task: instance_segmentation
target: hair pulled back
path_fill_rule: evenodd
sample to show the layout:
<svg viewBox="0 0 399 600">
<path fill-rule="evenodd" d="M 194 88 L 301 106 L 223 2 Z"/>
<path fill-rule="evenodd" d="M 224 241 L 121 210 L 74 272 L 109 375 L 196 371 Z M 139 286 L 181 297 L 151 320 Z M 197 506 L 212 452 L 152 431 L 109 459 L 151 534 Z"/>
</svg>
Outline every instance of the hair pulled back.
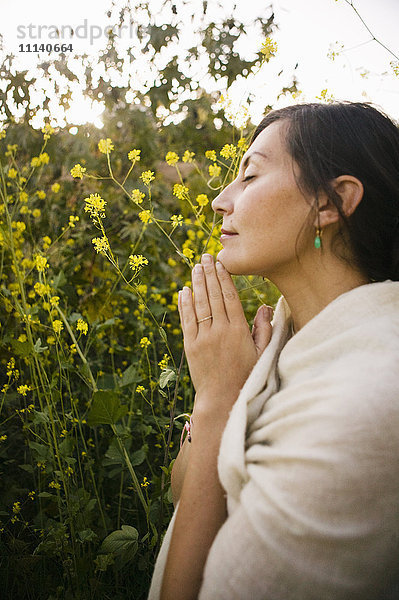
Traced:
<svg viewBox="0 0 399 600">
<path fill-rule="evenodd" d="M 343 223 L 352 253 L 351 262 L 372 281 L 399 280 L 399 129 L 390 118 L 367 103 L 337 102 L 329 104 L 312 103 L 295 105 L 272 111 L 263 119 L 254 132 L 251 142 L 271 123 L 281 120 L 286 122 L 285 138 L 287 150 L 300 169 L 299 186 L 317 199 L 322 191 L 335 204 Z M 350 216 L 344 215 L 341 198 L 332 185 L 332 180 L 341 175 L 350 175 L 360 179 L 364 188 L 363 198 Z M 339 241 L 345 238 L 341 229 L 332 241 L 332 252 Z M 348 260 L 348 256 L 340 255 L 341 259 Z"/>
</svg>

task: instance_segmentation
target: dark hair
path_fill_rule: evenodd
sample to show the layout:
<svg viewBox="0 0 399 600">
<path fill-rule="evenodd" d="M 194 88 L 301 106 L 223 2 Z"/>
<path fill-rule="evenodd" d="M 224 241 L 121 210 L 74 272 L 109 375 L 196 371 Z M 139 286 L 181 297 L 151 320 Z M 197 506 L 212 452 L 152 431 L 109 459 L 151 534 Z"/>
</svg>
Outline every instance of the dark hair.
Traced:
<svg viewBox="0 0 399 600">
<path fill-rule="evenodd" d="M 372 281 L 399 280 L 399 129 L 390 118 L 366 103 L 336 102 L 329 104 L 310 103 L 290 106 L 269 112 L 257 127 L 250 143 L 271 123 L 281 120 L 286 121 L 285 139 L 288 151 L 300 169 L 298 184 L 302 190 L 315 196 L 317 208 L 319 193 L 324 191 L 337 208 L 344 226 L 332 240 L 331 251 L 335 251 L 340 240 L 346 242 L 339 246 L 345 251 L 336 255 L 362 271 Z M 341 175 L 350 175 L 360 179 L 364 188 L 364 195 L 354 212 L 348 217 L 343 213 L 341 198 L 331 185 L 331 180 Z M 345 252 L 349 241 L 351 258 Z M 311 209 L 309 216 L 314 219 Z"/>
</svg>

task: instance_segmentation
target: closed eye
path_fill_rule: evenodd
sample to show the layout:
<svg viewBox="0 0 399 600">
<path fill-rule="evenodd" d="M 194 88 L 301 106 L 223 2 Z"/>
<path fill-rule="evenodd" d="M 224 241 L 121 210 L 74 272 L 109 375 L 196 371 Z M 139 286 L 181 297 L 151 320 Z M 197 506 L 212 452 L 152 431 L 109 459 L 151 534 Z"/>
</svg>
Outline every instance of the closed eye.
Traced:
<svg viewBox="0 0 399 600">
<path fill-rule="evenodd" d="M 251 176 L 247 176 L 242 179 L 242 182 L 247 182 L 255 177 L 254 175 L 249 175 Z"/>
</svg>

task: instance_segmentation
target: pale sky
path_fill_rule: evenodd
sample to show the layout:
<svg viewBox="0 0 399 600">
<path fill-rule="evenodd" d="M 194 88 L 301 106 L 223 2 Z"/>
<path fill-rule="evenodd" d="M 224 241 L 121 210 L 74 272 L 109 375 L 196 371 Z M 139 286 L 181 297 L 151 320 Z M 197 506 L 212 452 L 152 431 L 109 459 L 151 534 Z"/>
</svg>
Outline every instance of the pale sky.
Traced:
<svg viewBox="0 0 399 600">
<path fill-rule="evenodd" d="M 343 0 L 274 0 L 275 21 L 280 28 L 272 35 L 279 45 L 277 55 L 253 78 L 236 82 L 229 94 L 237 105 L 250 92 L 256 96 L 250 110 L 255 122 L 260 119 L 264 106 L 270 104 L 276 107 L 294 101 L 287 97 L 276 99 L 283 86 L 291 83 L 295 65 L 299 88 L 303 93 L 302 100 L 314 100 L 325 87 L 337 99 L 372 101 L 399 121 L 399 78 L 394 75 L 390 63 L 395 59 L 372 39 L 351 7 Z M 106 42 L 102 32 L 109 23 L 105 16 L 111 0 L 70 0 L 66 2 L 19 0 L 1 0 L 2 16 L 0 27 L 6 51 L 17 55 L 21 69 L 33 64 L 36 59 L 34 54 L 19 52 L 19 44 L 55 42 L 42 31 L 42 40 L 37 39 L 39 25 L 81 26 L 81 35 L 84 36 L 84 24 L 100 37 L 90 43 L 89 34 L 83 39 L 74 38 L 74 51 L 96 53 Z M 399 21 L 399 1 L 394 0 L 354 0 L 354 4 L 375 36 L 399 56 L 397 28 Z M 223 0 L 223 8 L 209 0 L 209 10 L 213 18 L 221 17 L 236 3 L 234 17 L 248 24 L 256 16 L 269 15 L 269 0 Z M 253 35 L 248 35 L 239 40 L 237 48 L 249 56 L 259 49 L 263 40 Z M 78 123 L 78 118 L 94 120 L 101 110 L 91 111 L 87 105 L 84 110 L 77 104 L 71 114 L 71 121 Z M 181 0 L 176 0 L 177 10 L 202 10 L 202 0 L 191 0 L 186 9 L 181 8 Z M 344 45 L 344 51 L 333 61 L 327 57 L 332 44 Z M 151 6 L 156 8 L 161 0 L 152 0 Z M 193 43 L 187 26 L 188 43 Z M 29 24 L 33 33 L 29 40 Z M 48 57 L 41 53 L 41 61 Z M 129 32 L 125 32 L 127 45 Z"/>
</svg>

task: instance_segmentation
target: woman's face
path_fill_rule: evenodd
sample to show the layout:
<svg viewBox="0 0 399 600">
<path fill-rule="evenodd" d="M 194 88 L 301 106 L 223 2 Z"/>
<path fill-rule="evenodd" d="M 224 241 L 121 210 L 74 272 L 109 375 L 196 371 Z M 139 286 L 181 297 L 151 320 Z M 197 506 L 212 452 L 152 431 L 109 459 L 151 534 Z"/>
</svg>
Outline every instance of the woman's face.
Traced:
<svg viewBox="0 0 399 600">
<path fill-rule="evenodd" d="M 218 253 L 218 258 L 230 273 L 247 275 L 252 274 L 272 278 L 274 274 L 292 274 L 292 270 L 298 263 L 295 254 L 295 243 L 299 232 L 309 213 L 310 207 L 297 186 L 293 171 L 293 162 L 284 145 L 284 134 L 286 126 L 285 122 L 274 122 L 261 132 L 243 157 L 237 178 L 212 202 L 212 209 L 223 217 L 221 242 L 224 248 Z M 301 234 L 297 248 L 298 255 L 302 259 L 303 253 L 313 249 L 309 234 L 305 239 Z M 223 231 L 231 233 L 223 236 Z"/>
</svg>

